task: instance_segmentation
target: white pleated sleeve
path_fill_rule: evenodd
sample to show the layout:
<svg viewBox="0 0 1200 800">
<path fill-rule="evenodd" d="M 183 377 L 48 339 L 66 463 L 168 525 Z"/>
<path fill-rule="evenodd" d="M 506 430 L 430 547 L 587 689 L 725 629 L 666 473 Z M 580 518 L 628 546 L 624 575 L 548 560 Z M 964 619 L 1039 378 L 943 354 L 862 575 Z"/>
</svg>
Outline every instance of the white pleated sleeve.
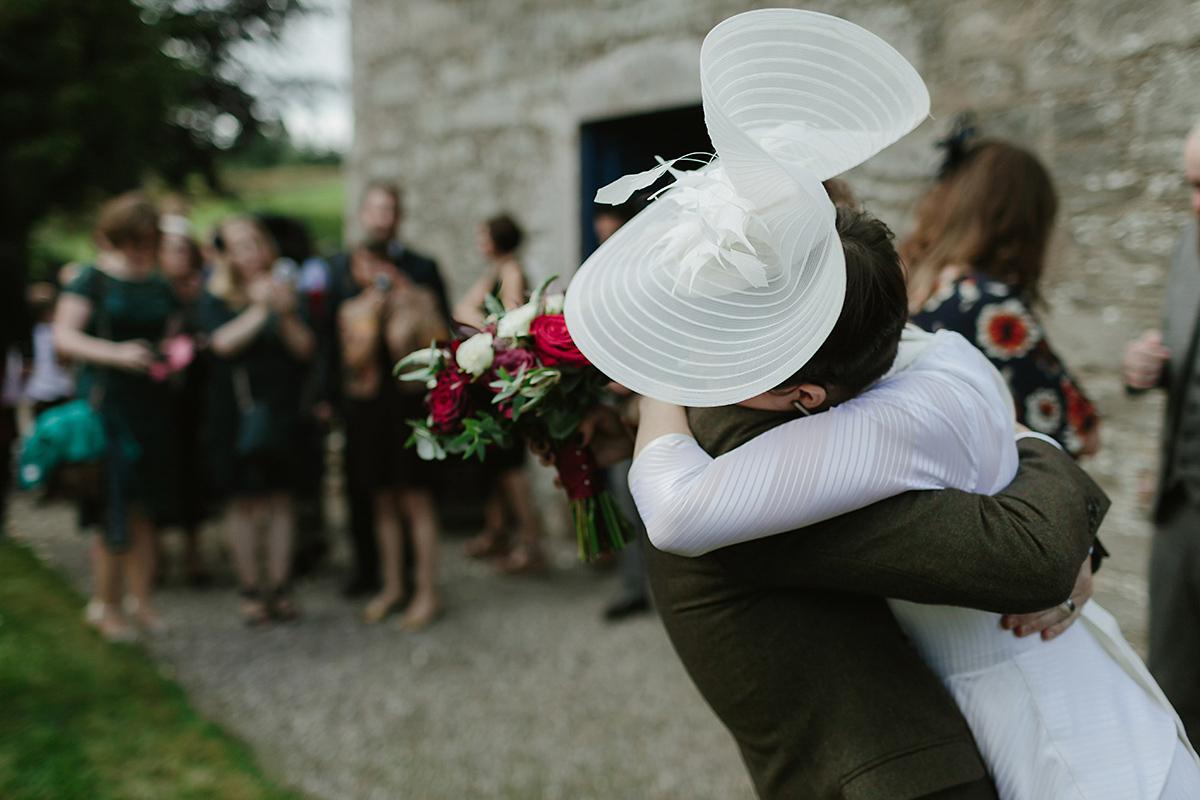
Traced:
<svg viewBox="0 0 1200 800">
<path fill-rule="evenodd" d="M 823 413 L 787 422 L 716 458 L 709 457 L 690 436 L 674 433 L 649 442 L 633 463 L 628 481 L 652 543 L 661 550 L 693 557 L 724 546 L 798 528 L 857 509 L 908 490 L 954 488 L 991 495 L 1011 482 L 1017 467 L 1011 395 L 1002 377 L 980 352 L 958 334 L 944 330 L 924 341 L 917 357 L 866 392 Z"/>
</svg>

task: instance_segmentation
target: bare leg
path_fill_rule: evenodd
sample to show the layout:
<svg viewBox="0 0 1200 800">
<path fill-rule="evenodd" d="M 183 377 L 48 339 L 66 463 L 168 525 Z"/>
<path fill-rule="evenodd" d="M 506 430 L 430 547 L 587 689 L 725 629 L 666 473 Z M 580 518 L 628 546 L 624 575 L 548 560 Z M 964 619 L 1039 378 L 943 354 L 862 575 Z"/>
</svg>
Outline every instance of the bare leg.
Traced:
<svg viewBox="0 0 1200 800">
<path fill-rule="evenodd" d="M 520 543 L 506 558 L 498 562 L 497 567 L 503 573 L 514 575 L 534 575 L 544 573 L 547 568 L 546 559 L 541 544 L 541 533 L 534 505 L 531 486 L 527 474 L 522 467 L 502 472 L 497 478 L 503 494 L 513 511 L 518 523 Z"/>
<path fill-rule="evenodd" d="M 436 511 L 431 493 L 425 489 L 404 489 L 399 492 L 400 504 L 410 524 L 415 562 L 415 583 L 413 600 L 401 621 L 401 627 L 408 630 L 416 630 L 426 626 L 442 611 L 436 585 L 439 527 Z"/>
<path fill-rule="evenodd" d="M 380 562 L 382 588 L 380 593 L 367 604 L 362 615 L 365 622 L 375 623 L 383 619 L 401 599 L 403 594 L 402 577 L 403 546 L 396 491 L 392 489 L 380 489 L 375 492 L 375 513 L 376 533 Z"/>
<path fill-rule="evenodd" d="M 513 512 L 518 525 L 520 540 L 526 544 L 535 544 L 540 542 L 541 532 L 533 499 L 532 490 L 526 471 L 521 467 L 503 472 L 497 478 L 503 494 Z"/>
<path fill-rule="evenodd" d="M 269 585 L 272 590 L 288 585 L 291 576 L 292 554 L 295 532 L 293 501 L 292 495 L 285 493 L 271 495 L 267 500 L 269 518 L 267 534 L 267 568 Z"/>
<path fill-rule="evenodd" d="M 271 597 L 271 613 L 277 620 L 289 622 L 296 619 L 297 611 L 289 586 L 291 575 L 295 527 L 294 502 L 292 495 L 287 493 L 277 493 L 267 499 L 269 514 L 267 537 L 267 568 Z"/>
<path fill-rule="evenodd" d="M 259 568 L 257 554 L 257 530 L 262 509 L 262 501 L 249 497 L 236 497 L 230 500 L 227 516 L 227 527 L 234 567 L 239 583 L 243 590 L 258 589 L 260 584 Z"/>
<path fill-rule="evenodd" d="M 100 534 L 96 534 L 92 537 L 90 552 L 94 583 L 94 599 L 88 606 L 85 616 L 89 624 L 96 628 L 105 638 L 112 640 L 131 640 L 136 632 L 129 627 L 120 611 L 120 556 L 112 552 L 106 547 Z"/>
<path fill-rule="evenodd" d="M 227 515 L 227 527 L 234 568 L 237 576 L 242 595 L 241 614 L 244 621 L 251 626 L 264 626 L 269 620 L 266 606 L 261 594 L 257 546 L 257 533 L 265 501 L 250 497 L 235 497 L 230 500 Z"/>
<path fill-rule="evenodd" d="M 150 598 L 154 582 L 157 559 L 157 530 L 150 517 L 138 510 L 131 509 L 128 514 L 128 527 L 131 539 L 130 549 L 121 558 L 126 587 L 130 596 L 129 611 L 140 626 L 150 633 L 162 633 L 166 631 L 166 623 L 150 604 Z"/>
<path fill-rule="evenodd" d="M 484 505 L 484 529 L 464 545 L 463 550 L 465 555 L 472 558 L 488 558 L 505 555 L 509 550 L 504 499 L 498 477 L 490 481 L 489 491 Z"/>
</svg>

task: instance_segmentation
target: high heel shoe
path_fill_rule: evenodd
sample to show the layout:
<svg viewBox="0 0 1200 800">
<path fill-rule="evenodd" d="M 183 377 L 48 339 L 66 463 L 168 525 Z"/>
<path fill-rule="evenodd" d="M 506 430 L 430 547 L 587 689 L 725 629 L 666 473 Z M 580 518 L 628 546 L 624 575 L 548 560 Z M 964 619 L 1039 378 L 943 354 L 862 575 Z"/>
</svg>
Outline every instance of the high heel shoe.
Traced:
<svg viewBox="0 0 1200 800">
<path fill-rule="evenodd" d="M 298 620 L 299 614 L 290 585 L 286 584 L 271 590 L 267 609 L 271 619 L 277 622 L 285 623 L 293 623 Z"/>
<path fill-rule="evenodd" d="M 248 627 L 259 629 L 267 628 L 271 620 L 267 606 L 259 589 L 254 587 L 244 587 L 238 591 L 242 601 L 240 612 L 244 624 Z"/>
</svg>

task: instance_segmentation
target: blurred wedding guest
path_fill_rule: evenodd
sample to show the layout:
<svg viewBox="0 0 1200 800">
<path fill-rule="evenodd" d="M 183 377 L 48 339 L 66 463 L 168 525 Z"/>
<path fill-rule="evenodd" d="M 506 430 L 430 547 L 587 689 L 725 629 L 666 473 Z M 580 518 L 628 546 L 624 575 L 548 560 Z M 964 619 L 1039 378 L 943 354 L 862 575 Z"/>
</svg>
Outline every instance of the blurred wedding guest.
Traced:
<svg viewBox="0 0 1200 800">
<path fill-rule="evenodd" d="M 310 369 L 301 394 L 301 412 L 296 433 L 299 476 L 294 504 L 296 526 L 293 565 L 295 577 L 309 575 L 318 567 L 329 549 L 326 539 L 324 495 L 325 460 L 325 437 L 328 431 L 329 415 L 317 407 L 321 392 L 319 369 Z M 278 246 L 279 257 L 274 268 L 281 275 L 288 274 L 299 293 L 305 317 L 317 338 L 316 353 L 326 346 L 321 338 L 332 322 L 325 319 L 325 294 L 328 284 L 328 265 L 315 253 L 309 226 L 300 218 L 274 213 L 255 214 Z"/>
<path fill-rule="evenodd" d="M 59 355 L 81 363 L 77 385 L 78 395 L 90 399 L 104 421 L 109 444 L 105 467 L 107 487 L 96 502 L 81 504 L 81 524 L 101 526 L 93 547 L 94 595 L 86 617 L 108 639 L 126 640 L 136 635 L 125 614 L 148 633 L 163 632 L 165 624 L 150 602 L 155 562 L 156 519 L 173 514 L 176 501 L 174 438 L 168 385 L 157 372 L 163 361 L 158 348 L 167 335 L 176 304 L 169 285 L 156 268 L 159 241 L 158 214 L 153 204 L 142 194 L 133 191 L 109 201 L 101 209 L 93 236 L 99 249 L 95 265 L 84 266 L 59 298 L 54 319 L 54 343 Z M 120 604 L 122 585 L 127 593 L 123 614 Z"/>
<path fill-rule="evenodd" d="M 25 353 L 29 348 L 32 323 L 27 305 L 24 283 L 24 266 L 15 251 L 7 245 L 0 243 L 0 377 L 4 386 L 0 389 L 0 538 L 4 537 L 7 498 L 12 482 L 12 448 L 17 436 L 16 406 L 19 396 L 24 369 Z"/>
<path fill-rule="evenodd" d="M 248 215 L 226 218 L 218 228 L 216 264 L 200 304 L 200 322 L 213 356 L 206 401 L 204 447 L 210 466 L 212 490 L 228 500 L 227 527 L 242 599 L 241 613 L 246 624 L 260 628 L 271 620 L 292 621 L 298 616 L 290 584 L 294 530 L 293 497 L 299 479 L 295 435 L 300 411 L 300 395 L 308 362 L 314 352 L 314 336 L 303 316 L 295 286 L 288 276 L 274 276 L 271 270 L 277 256 L 276 246 L 259 221 Z M 260 564 L 258 542 L 260 530 L 266 530 L 265 565 Z M 259 570 L 265 566 L 265 582 Z"/>
<path fill-rule="evenodd" d="M 907 265 L 911 320 L 928 331 L 947 329 L 960 333 L 982 351 L 1005 377 L 1015 401 L 1017 420 L 1033 430 L 1051 436 L 1075 457 L 1094 453 L 1099 444 L 1097 412 L 1050 345 L 1033 309 L 1042 301 L 1040 287 L 1046 252 L 1057 209 L 1057 196 L 1049 173 L 1034 155 L 1005 141 L 991 140 L 970 141 L 971 129 L 961 119 L 958 128 L 944 144 L 948 153 L 936 183 L 919 204 L 915 228 L 898 248 Z"/>
<path fill-rule="evenodd" d="M 207 339 L 200 327 L 199 310 L 204 284 L 203 262 L 200 249 L 192 234 L 192 225 L 188 218 L 179 214 L 163 214 L 160 218 L 161 242 L 159 252 L 159 264 L 164 276 L 170 284 L 180 310 L 180 334 L 190 351 L 190 357 L 170 382 L 172 403 L 175 421 L 179 492 L 176 516 L 166 522 L 178 525 L 184 536 L 184 573 L 188 584 L 197 587 L 207 586 L 212 578 L 202 563 L 201 528 L 209 513 L 210 497 L 201 440 L 205 397 L 210 364 L 205 354 Z M 161 555 L 158 563 L 160 578 L 165 572 Z"/>
<path fill-rule="evenodd" d="M 1200 233 L 1200 122 L 1188 133 L 1183 152 L 1184 178 L 1189 192 L 1191 217 L 1180 232 L 1167 279 L 1161 330 L 1148 330 L 1127 346 L 1123 360 L 1123 376 L 1130 394 L 1162 387 L 1167 393 L 1161 437 L 1159 475 L 1153 510 L 1155 526 L 1149 576 L 1149 668 L 1180 716 L 1192 742 L 1200 741 Z"/>
<path fill-rule="evenodd" d="M 368 184 L 362 196 L 358 212 L 358 221 L 365 241 L 380 241 L 385 243 L 389 260 L 414 283 L 434 293 L 442 317 L 449 323 L 450 317 L 444 283 L 436 262 L 412 249 L 398 238 L 403 218 L 403 195 L 397 184 L 377 180 Z M 351 253 L 346 250 L 329 258 L 329 283 L 325 298 L 325 326 L 321 333 L 321 348 L 317 366 L 321 390 L 319 412 L 327 418 L 342 405 L 342 383 L 341 350 L 336 322 L 341 301 L 359 292 L 351 274 Z M 378 592 L 380 568 L 373 513 L 374 502 L 370 492 L 363 492 L 347 485 L 348 531 L 354 554 L 354 565 L 342 592 L 349 598 Z"/>
<path fill-rule="evenodd" d="M 648 611 L 650 607 L 649 581 L 644 550 L 645 527 L 629 489 L 627 480 L 633 459 L 627 459 L 605 468 L 605 480 L 621 512 L 634 527 L 635 535 L 616 556 L 621 586 L 620 594 L 604 609 L 604 619 L 615 622 Z M 608 238 L 644 208 L 646 204 L 644 197 L 636 196 L 620 205 L 595 205 L 593 225 L 599 244 L 603 244 Z M 609 384 L 610 397 L 608 402 L 617 407 L 623 418 L 636 425 L 636 419 L 629 418 L 636 407 L 638 397 L 625 387 L 614 382 Z"/>
<path fill-rule="evenodd" d="M 24 397 L 31 405 L 34 416 L 51 407 L 67 401 L 74 397 L 75 383 L 73 374 L 61 362 L 55 349 L 53 328 L 54 310 L 59 294 L 56 285 L 46 282 L 37 282 L 30 285 L 27 294 L 29 308 L 34 320 L 32 331 L 32 367 L 23 388 Z"/>
<path fill-rule="evenodd" d="M 484 530 L 464 545 L 465 554 L 473 558 L 494 558 L 497 571 L 515 575 L 544 573 L 548 568 L 530 482 L 525 468 L 526 452 L 524 443 L 516 443 L 509 448 L 489 447 L 483 465 L 488 485 Z M 501 214 L 487 220 L 477 228 L 477 246 L 487 262 L 486 269 L 454 308 L 454 321 L 480 329 L 486 325 L 485 297 L 491 294 L 509 310 L 526 303 L 528 291 L 527 281 L 517 253 L 524 237 L 522 229 L 509 214 Z M 518 541 L 510 546 L 506 512 L 511 512 L 518 529 Z"/>
<path fill-rule="evenodd" d="M 427 485 L 429 470 L 413 449 L 405 446 L 411 432 L 406 420 L 424 416 L 424 383 L 402 383 L 393 377 L 392 368 L 401 358 L 435 340 L 445 340 L 449 334 L 433 293 L 413 282 L 389 260 L 386 242 L 376 241 L 354 249 L 350 270 L 358 293 L 342 301 L 339 311 L 338 325 L 344 375 L 344 403 L 346 431 L 345 476 L 356 492 L 369 492 L 373 500 L 375 530 L 380 556 L 382 590 L 363 610 L 363 621 L 376 624 L 392 611 L 408 606 L 399 623 L 403 630 L 417 630 L 431 623 L 442 610 L 436 587 L 438 523 L 432 494 Z M 412 597 L 406 599 L 402 581 L 403 527 L 410 533 L 415 568 Z"/>
</svg>

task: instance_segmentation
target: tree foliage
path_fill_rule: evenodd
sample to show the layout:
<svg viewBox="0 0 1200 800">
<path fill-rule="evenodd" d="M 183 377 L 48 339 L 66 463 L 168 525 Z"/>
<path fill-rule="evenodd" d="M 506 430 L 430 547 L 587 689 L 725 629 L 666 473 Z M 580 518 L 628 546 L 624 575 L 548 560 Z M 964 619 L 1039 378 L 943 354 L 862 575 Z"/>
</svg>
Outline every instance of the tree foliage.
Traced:
<svg viewBox="0 0 1200 800">
<path fill-rule="evenodd" d="M 150 172 L 177 186 L 197 172 L 216 187 L 216 159 L 220 154 L 246 147 L 258 136 L 263 122 L 255 115 L 254 99 L 240 87 L 232 49 L 239 42 L 276 36 L 286 18 L 304 8 L 299 0 L 37 0 L 0 0 L 0 240 L 22 252 L 31 227 L 51 210 L 78 208 L 101 196 L 134 187 Z"/>
</svg>

